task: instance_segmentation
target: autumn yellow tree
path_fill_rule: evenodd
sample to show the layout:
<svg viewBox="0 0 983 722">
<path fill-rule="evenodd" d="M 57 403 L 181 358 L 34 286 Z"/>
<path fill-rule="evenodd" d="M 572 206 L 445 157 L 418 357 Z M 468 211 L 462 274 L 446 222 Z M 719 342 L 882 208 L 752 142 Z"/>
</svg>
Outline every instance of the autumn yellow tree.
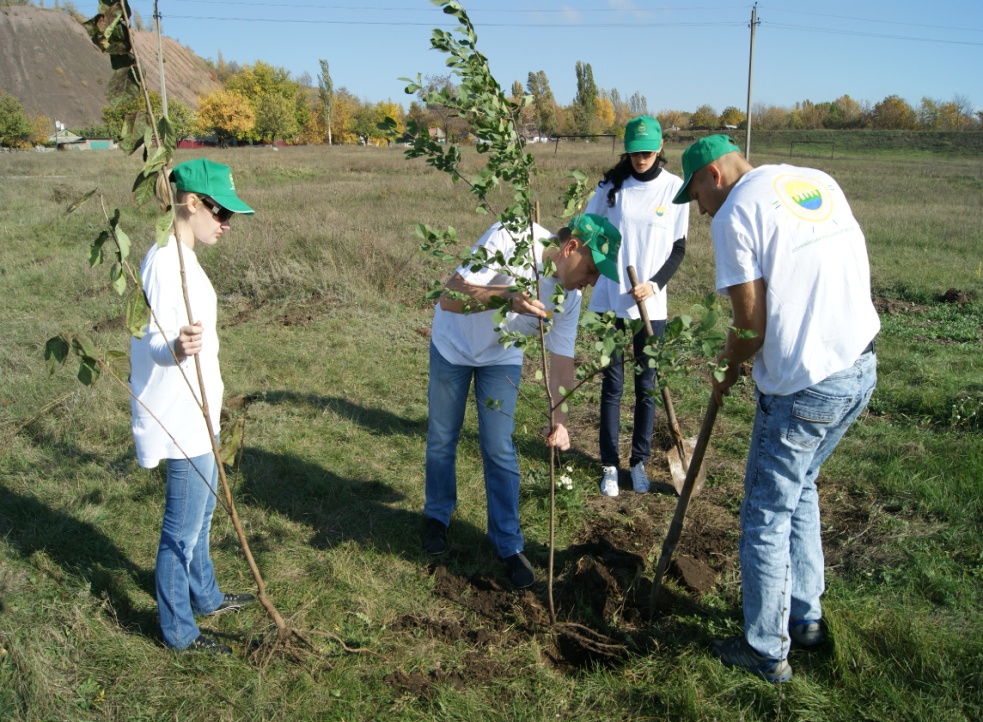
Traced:
<svg viewBox="0 0 983 722">
<path fill-rule="evenodd" d="M 214 133 L 221 143 L 225 143 L 233 139 L 247 139 L 254 130 L 256 117 L 251 105 L 240 93 L 227 90 L 219 90 L 199 98 L 197 125 L 199 132 L 205 134 Z"/>
<path fill-rule="evenodd" d="M 321 99 L 318 99 L 311 102 L 306 123 L 300 130 L 299 139 L 299 143 L 311 145 L 327 143 L 328 137 L 328 130 L 325 121 L 325 115 Z"/>
<path fill-rule="evenodd" d="M 290 138 L 308 123 L 309 107 L 307 93 L 300 83 L 292 79 L 288 70 L 258 61 L 253 65 L 245 65 L 227 79 L 225 86 L 226 90 L 237 92 L 245 98 L 254 112 L 256 123 L 249 135 L 250 140 L 271 140 L 275 138 Z"/>
<path fill-rule="evenodd" d="M 401 105 L 389 99 L 389 100 L 379 102 L 376 106 L 379 115 L 383 118 L 391 118 L 396 122 L 395 130 L 400 133 L 405 132 L 405 120 L 404 111 Z"/>
<path fill-rule="evenodd" d="M 595 104 L 595 123 L 594 127 L 601 133 L 607 133 L 611 132 L 615 123 L 616 114 L 613 102 L 608 97 L 597 97 Z"/>
<path fill-rule="evenodd" d="M 689 118 L 687 113 L 683 111 L 670 109 L 659 112 L 656 117 L 662 127 L 663 132 L 670 131 L 675 129 L 688 127 L 689 123 Z"/>
<path fill-rule="evenodd" d="M 720 116 L 720 123 L 726 126 L 731 125 L 738 127 L 742 126 L 746 120 L 746 116 L 744 112 L 734 106 L 729 106 L 723 110 Z"/>
<path fill-rule="evenodd" d="M 358 142 L 358 136 L 354 129 L 355 117 L 361 105 L 359 99 L 352 94 L 345 88 L 341 88 L 335 93 L 334 104 L 331 121 L 331 127 L 333 143 L 352 144 Z"/>
<path fill-rule="evenodd" d="M 890 95 L 874 106 L 872 113 L 872 124 L 875 129 L 896 129 L 907 130 L 915 127 L 917 119 L 914 109 L 902 98 L 896 95 Z"/>
</svg>

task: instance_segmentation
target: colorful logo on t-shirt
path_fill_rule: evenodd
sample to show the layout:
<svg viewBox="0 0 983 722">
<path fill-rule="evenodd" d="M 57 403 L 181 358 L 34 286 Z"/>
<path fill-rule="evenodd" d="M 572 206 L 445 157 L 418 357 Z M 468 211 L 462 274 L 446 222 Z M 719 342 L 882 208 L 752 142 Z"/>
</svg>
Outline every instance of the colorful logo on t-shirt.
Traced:
<svg viewBox="0 0 983 722">
<path fill-rule="evenodd" d="M 832 213 L 833 200 L 829 190 L 814 179 L 801 176 L 781 175 L 774 180 L 774 187 L 781 203 L 790 212 L 794 215 L 805 220 L 816 222 L 826 220 Z"/>
<path fill-rule="evenodd" d="M 660 205 L 655 208 L 654 212 L 655 216 L 660 218 L 665 216 L 666 212 L 666 206 Z"/>
</svg>

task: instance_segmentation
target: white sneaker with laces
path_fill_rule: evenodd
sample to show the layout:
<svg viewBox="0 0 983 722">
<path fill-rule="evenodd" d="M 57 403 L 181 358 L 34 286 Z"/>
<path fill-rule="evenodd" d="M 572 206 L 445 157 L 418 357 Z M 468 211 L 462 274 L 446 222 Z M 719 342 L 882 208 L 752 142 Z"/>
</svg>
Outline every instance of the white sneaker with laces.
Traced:
<svg viewBox="0 0 983 722">
<path fill-rule="evenodd" d="M 631 467 L 631 477 L 634 491 L 641 494 L 650 492 L 650 482 L 646 474 L 644 466 L 644 462 L 640 462 Z"/>
<path fill-rule="evenodd" d="M 614 466 L 604 466 L 602 479 L 600 488 L 603 495 L 610 497 L 617 497 L 619 493 L 618 478 L 618 469 Z"/>
</svg>

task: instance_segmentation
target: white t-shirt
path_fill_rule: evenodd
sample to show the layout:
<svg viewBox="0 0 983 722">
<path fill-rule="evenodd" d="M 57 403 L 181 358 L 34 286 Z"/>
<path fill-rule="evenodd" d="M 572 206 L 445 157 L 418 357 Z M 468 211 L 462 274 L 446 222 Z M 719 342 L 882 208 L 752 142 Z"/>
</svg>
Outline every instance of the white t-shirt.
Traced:
<svg viewBox="0 0 983 722">
<path fill-rule="evenodd" d="M 753 367 L 753 377 L 762 394 L 786 395 L 800 391 L 853 364 L 881 327 L 871 299 L 870 274 L 865 238 L 840 187 L 833 178 L 821 171 L 782 164 L 763 166 L 748 172 L 739 180 L 711 222 L 716 268 L 717 291 L 726 294 L 729 287 L 763 278 L 767 286 L 767 324 L 764 342 Z"/>
<path fill-rule="evenodd" d="M 605 216 L 620 232 L 622 239 L 618 260 L 620 284 L 601 275 L 594 288 L 589 305 L 590 310 L 597 312 L 614 310 L 619 318 L 640 318 L 637 304 L 628 293 L 631 286 L 626 269 L 630 264 L 635 267 L 640 283 L 647 282 L 662 268 L 672 251 L 675 241 L 688 235 L 689 204 L 677 205 L 671 201 L 683 183 L 680 178 L 662 170 L 654 180 L 643 182 L 629 176 L 617 193 L 614 208 L 607 204 L 608 184 L 599 184 L 584 212 Z M 653 296 L 646 300 L 646 309 L 652 321 L 667 319 L 667 294 L 665 288 L 658 288 Z"/>
<path fill-rule="evenodd" d="M 139 464 L 146 469 L 156 467 L 161 459 L 177 459 L 200 456 L 212 451 L 206 424 L 198 405 L 199 387 L 193 356 L 176 365 L 169 349 L 188 319 L 183 296 L 176 238 L 172 236 L 164 249 L 154 245 L 145 256 L 140 272 L 143 287 L 160 328 L 151 317 L 146 336 L 130 339 L 130 389 L 146 408 L 131 398 L 132 430 Z M 192 319 L 202 322 L 202 348 L 197 356 L 200 360 L 213 429 L 218 433 L 224 388 L 219 369 L 217 323 L 217 297 L 210 282 L 192 250 L 185 247 L 183 253 Z"/>
<path fill-rule="evenodd" d="M 496 312 L 494 309 L 466 314 L 445 311 L 438 306 L 435 311 L 431 339 L 442 357 L 453 365 L 468 366 L 521 365 L 524 350 L 511 346 L 507 348 L 499 342 L 500 336 L 493 319 Z M 581 303 L 581 292 L 567 290 L 562 313 L 555 313 L 550 321 L 545 339 L 547 351 L 561 356 L 573 357 Z M 516 277 L 533 278 L 532 268 L 492 266 L 473 271 L 462 266 L 456 270 L 468 284 L 479 286 L 512 286 Z M 491 256 L 500 251 L 507 260 L 514 254 L 515 242 L 507 230 L 499 224 L 494 224 L 472 248 L 484 247 Z M 535 316 L 509 313 L 505 324 L 509 331 L 531 335 L 538 334 L 538 320 Z M 547 310 L 553 310 L 556 305 L 552 302 L 559 280 L 555 277 L 540 279 L 540 298 Z M 535 224 L 533 230 L 535 259 L 541 270 L 543 248 L 539 241 L 549 239 L 552 235 L 542 226 Z"/>
</svg>

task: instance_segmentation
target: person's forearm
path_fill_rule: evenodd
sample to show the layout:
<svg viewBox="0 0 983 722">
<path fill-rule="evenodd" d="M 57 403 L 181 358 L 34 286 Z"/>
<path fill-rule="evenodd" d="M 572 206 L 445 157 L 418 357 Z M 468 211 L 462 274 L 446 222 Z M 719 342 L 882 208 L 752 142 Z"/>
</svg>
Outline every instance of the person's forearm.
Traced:
<svg viewBox="0 0 983 722">
<path fill-rule="evenodd" d="M 492 299 L 499 298 L 506 302 L 510 311 L 517 313 L 546 317 L 544 304 L 535 299 L 531 299 L 523 293 L 511 290 L 510 286 L 499 285 L 491 286 L 481 286 L 468 283 L 456 272 L 445 286 L 445 293 L 440 300 L 440 308 L 447 312 L 463 314 L 487 310 L 492 307 Z"/>
<path fill-rule="evenodd" d="M 685 256 L 686 246 L 686 238 L 683 237 L 676 240 L 669 256 L 663 265 L 650 280 L 659 289 L 665 288 L 669 281 L 678 269 Z"/>
<path fill-rule="evenodd" d="M 448 284 L 444 291 L 450 291 L 455 297 L 449 297 L 446 292 L 440 299 L 440 306 L 442 310 L 460 314 L 481 311 L 491 308 L 492 298 L 501 298 L 511 302 L 511 292 L 507 286 L 476 286 L 462 282 L 452 287 Z M 460 298 L 459 294 L 466 296 L 467 298 Z"/>
<path fill-rule="evenodd" d="M 752 338 L 741 338 L 733 330 L 729 331 L 727 340 L 723 348 L 718 355 L 718 362 L 726 358 L 731 367 L 736 367 L 753 357 L 760 349 L 763 344 L 763 336 L 756 335 Z"/>
</svg>

